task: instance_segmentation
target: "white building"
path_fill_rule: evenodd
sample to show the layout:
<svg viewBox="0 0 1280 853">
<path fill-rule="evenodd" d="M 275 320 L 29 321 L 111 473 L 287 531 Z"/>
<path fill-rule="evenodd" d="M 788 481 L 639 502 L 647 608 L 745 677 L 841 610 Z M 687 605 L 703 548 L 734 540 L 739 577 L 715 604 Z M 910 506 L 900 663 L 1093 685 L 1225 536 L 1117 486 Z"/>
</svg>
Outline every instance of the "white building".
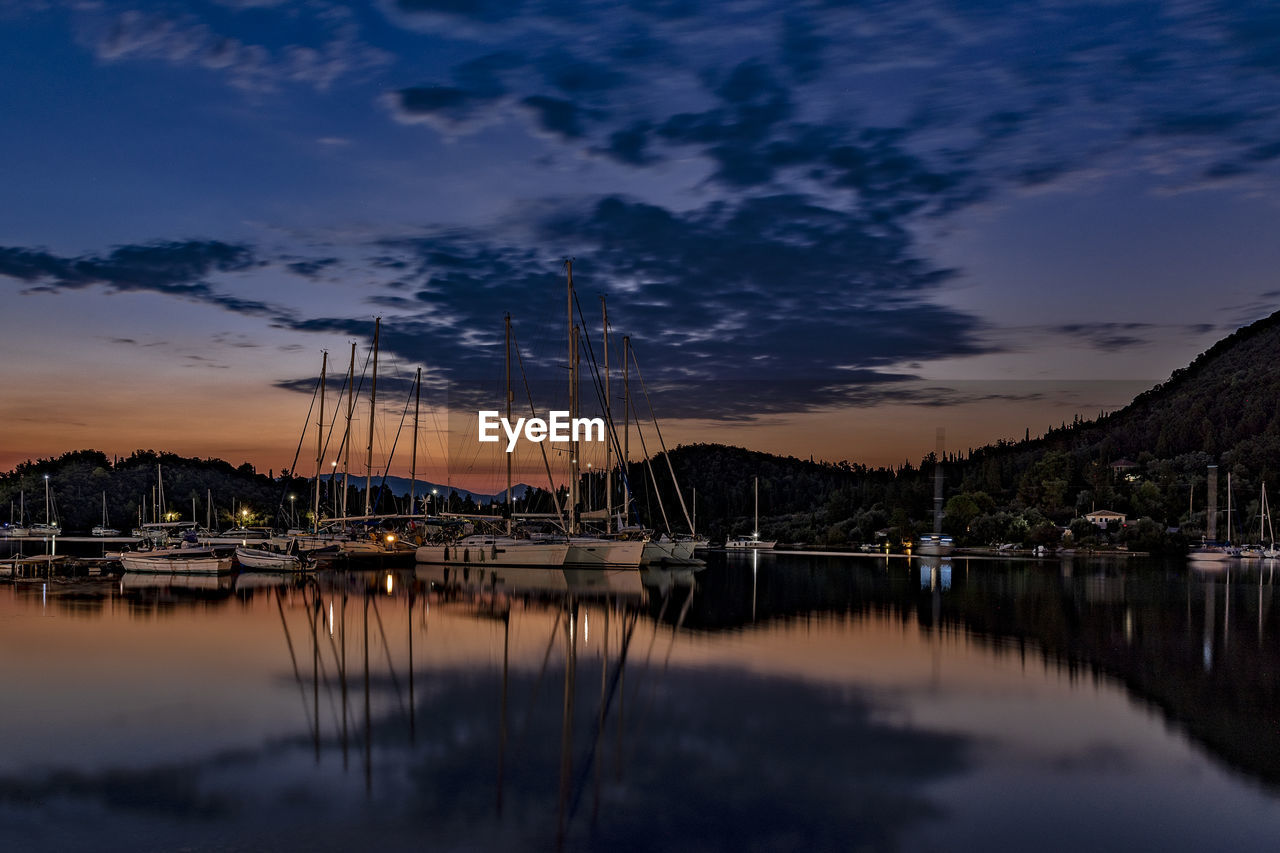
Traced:
<svg viewBox="0 0 1280 853">
<path fill-rule="evenodd" d="M 1125 514 L 1107 510 L 1096 510 L 1085 515 L 1084 518 L 1094 524 L 1101 528 L 1106 528 L 1110 522 L 1115 521 L 1122 525 L 1126 522 L 1126 518 Z"/>
</svg>

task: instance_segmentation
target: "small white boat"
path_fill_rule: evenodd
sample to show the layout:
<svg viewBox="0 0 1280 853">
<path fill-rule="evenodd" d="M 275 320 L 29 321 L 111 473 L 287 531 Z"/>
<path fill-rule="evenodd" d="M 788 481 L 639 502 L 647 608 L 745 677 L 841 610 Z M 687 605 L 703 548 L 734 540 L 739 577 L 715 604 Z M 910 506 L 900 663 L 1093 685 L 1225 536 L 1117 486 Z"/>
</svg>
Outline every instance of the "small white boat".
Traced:
<svg viewBox="0 0 1280 853">
<path fill-rule="evenodd" d="M 742 549 L 751 550 L 768 550 L 773 549 L 776 545 L 776 540 L 760 540 L 754 536 L 752 537 L 737 537 L 727 540 L 725 546 L 727 549 L 734 550 Z"/>
<path fill-rule="evenodd" d="M 1187 555 L 1189 561 L 1198 563 L 1221 562 L 1233 559 L 1236 555 L 1233 549 L 1226 546 L 1208 544 L 1190 549 Z"/>
<path fill-rule="evenodd" d="M 235 549 L 236 560 L 242 567 L 254 569 L 287 572 L 301 571 L 305 569 L 302 559 L 297 555 L 279 551 L 250 548 L 241 546 Z"/>
<path fill-rule="evenodd" d="M 99 537 L 118 536 L 120 531 L 108 526 L 109 522 L 107 507 L 105 490 L 102 494 L 103 501 L 102 506 L 103 517 L 101 524 L 94 527 L 91 531 L 92 536 Z"/>
<path fill-rule="evenodd" d="M 61 534 L 62 530 L 60 526 L 56 524 L 42 523 L 31 524 L 29 531 L 29 535 L 38 537 L 51 536 L 57 536 Z"/>
<path fill-rule="evenodd" d="M 755 529 L 750 537 L 739 536 L 727 540 L 725 547 L 730 550 L 765 550 L 774 549 L 777 540 L 760 540 L 758 529 L 758 476 L 754 485 L 755 497 Z"/>
<path fill-rule="evenodd" d="M 950 554 L 953 548 L 953 542 L 952 537 L 939 534 L 937 535 L 927 535 L 920 537 L 915 550 L 916 554 L 922 556 L 944 556 Z"/>
<path fill-rule="evenodd" d="M 168 574 L 218 574 L 230 572 L 232 567 L 232 557 L 220 557 L 211 549 L 189 548 L 174 548 L 122 553 L 120 560 L 124 569 L 130 572 Z"/>
</svg>

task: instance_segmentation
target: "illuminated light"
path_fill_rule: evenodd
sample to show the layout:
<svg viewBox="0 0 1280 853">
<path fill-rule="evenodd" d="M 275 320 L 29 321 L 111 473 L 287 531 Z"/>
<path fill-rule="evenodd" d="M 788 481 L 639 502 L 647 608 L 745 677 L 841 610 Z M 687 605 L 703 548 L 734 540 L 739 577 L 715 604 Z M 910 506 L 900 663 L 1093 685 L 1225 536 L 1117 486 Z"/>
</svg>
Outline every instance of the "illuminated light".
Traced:
<svg viewBox="0 0 1280 853">
<path fill-rule="evenodd" d="M 333 630 L 334 626 L 333 617 L 333 604 L 332 599 L 329 606 L 329 632 L 332 638 L 334 632 Z"/>
<path fill-rule="evenodd" d="M 385 538 L 387 543 L 392 543 L 396 540 L 396 536 L 393 534 L 387 534 Z"/>
<path fill-rule="evenodd" d="M 388 595 L 392 595 L 394 583 L 393 579 L 393 575 L 389 574 L 386 577 L 386 591 Z"/>
<path fill-rule="evenodd" d="M 589 642 L 589 614 L 584 613 L 584 644 Z"/>
</svg>

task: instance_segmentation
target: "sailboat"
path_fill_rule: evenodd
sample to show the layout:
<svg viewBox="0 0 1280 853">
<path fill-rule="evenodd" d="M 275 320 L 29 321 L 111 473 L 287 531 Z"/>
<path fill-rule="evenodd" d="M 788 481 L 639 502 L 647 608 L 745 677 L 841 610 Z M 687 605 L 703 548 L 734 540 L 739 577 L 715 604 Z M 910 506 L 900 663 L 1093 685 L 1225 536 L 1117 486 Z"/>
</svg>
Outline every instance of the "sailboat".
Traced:
<svg viewBox="0 0 1280 853">
<path fill-rule="evenodd" d="M 1206 517 L 1206 539 L 1201 545 L 1190 549 L 1188 553 L 1188 560 L 1194 563 L 1220 563 L 1232 559 L 1234 552 L 1230 546 L 1221 544 L 1216 541 L 1217 525 L 1217 465 L 1210 465 L 1208 471 L 1207 479 L 1208 491 L 1208 503 Z M 1230 490 L 1228 486 L 1228 530 L 1230 515 Z M 1228 485 L 1230 482 L 1230 474 L 1228 474 Z"/>
<path fill-rule="evenodd" d="M 120 531 L 108 526 L 109 521 L 108 516 L 105 490 L 102 494 L 102 523 L 91 530 L 91 535 L 101 537 L 118 536 Z"/>
<path fill-rule="evenodd" d="M 430 565 L 504 567 L 562 567 L 571 549 L 568 540 L 562 536 L 523 536 L 514 528 L 510 514 L 506 520 L 505 533 L 475 533 L 458 538 L 424 543 L 415 550 L 415 563 Z M 506 416 L 509 423 L 512 414 L 511 365 L 511 322 L 509 313 L 504 319 L 505 344 Z M 512 506 L 512 457 L 507 453 L 506 470 L 506 493 L 508 514 Z"/>
<path fill-rule="evenodd" d="M 1261 552 L 1263 557 L 1269 559 L 1280 557 L 1280 550 L 1276 547 L 1265 484 L 1261 488 L 1260 527 L 1259 542 L 1264 544 Z M 1266 537 L 1263 536 L 1263 523 L 1266 527 Z"/>
<path fill-rule="evenodd" d="M 61 534 L 61 528 L 57 521 L 56 512 L 50 490 L 49 475 L 44 475 L 45 486 L 46 522 L 34 524 L 30 526 L 30 534 L 36 536 L 56 536 Z"/>
<path fill-rule="evenodd" d="M 759 539 L 758 508 L 758 476 L 754 480 L 755 503 L 754 524 L 753 532 L 750 537 L 736 537 L 726 541 L 726 549 L 740 549 L 763 550 L 773 549 L 776 545 L 776 540 L 763 540 Z"/>
<path fill-rule="evenodd" d="M 0 537 L 24 537 L 29 535 L 30 531 L 25 525 L 25 493 L 20 491 L 19 513 L 15 522 L 13 511 L 13 505 L 11 500 L 11 517 L 9 523 L 0 527 Z"/>
<path fill-rule="evenodd" d="M 579 464 L 580 447 L 578 441 L 572 441 L 569 448 L 570 466 L 569 478 L 568 523 L 569 549 L 565 563 L 568 567 L 591 568 L 639 568 L 647 539 L 621 539 L 584 535 L 580 524 L 578 506 L 580 469 Z M 573 321 L 576 301 L 572 275 L 572 260 L 566 260 L 569 350 L 570 419 L 577 418 L 579 413 L 579 326 Z"/>
</svg>

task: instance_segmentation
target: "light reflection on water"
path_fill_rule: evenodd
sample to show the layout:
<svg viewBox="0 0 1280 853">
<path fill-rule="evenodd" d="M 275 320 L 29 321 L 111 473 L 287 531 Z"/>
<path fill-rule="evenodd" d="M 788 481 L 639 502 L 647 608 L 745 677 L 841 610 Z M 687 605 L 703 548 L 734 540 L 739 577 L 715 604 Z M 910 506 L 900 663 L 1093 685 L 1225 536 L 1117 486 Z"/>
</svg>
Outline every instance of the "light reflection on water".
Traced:
<svg viewBox="0 0 1280 853">
<path fill-rule="evenodd" d="M 524 570 L 462 574 L 433 569 L 322 574 L 298 581 L 260 573 L 182 580 L 146 577 L 0 585 L 0 845 L 7 849 L 328 849 L 416 847 L 614 849 L 1204 849 L 1272 849 L 1280 832 L 1277 623 L 1269 569 L 1201 575 L 1174 564 L 917 560 L 754 554 L 714 556 L 708 569 L 609 573 Z"/>
</svg>

